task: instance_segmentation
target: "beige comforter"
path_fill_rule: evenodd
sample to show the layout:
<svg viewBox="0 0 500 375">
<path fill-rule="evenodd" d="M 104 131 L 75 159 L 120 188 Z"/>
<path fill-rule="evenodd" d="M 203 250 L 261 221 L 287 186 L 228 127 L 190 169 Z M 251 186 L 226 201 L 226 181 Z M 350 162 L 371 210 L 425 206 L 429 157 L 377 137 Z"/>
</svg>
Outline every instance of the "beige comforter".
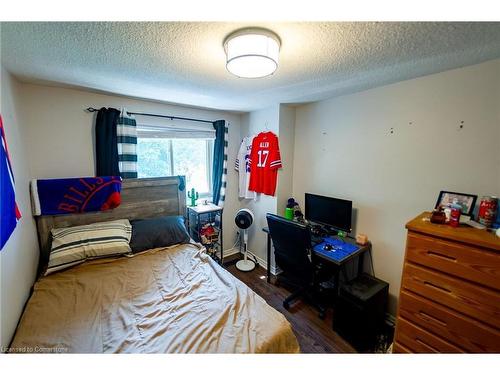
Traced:
<svg viewBox="0 0 500 375">
<path fill-rule="evenodd" d="M 35 284 L 34 291 L 23 314 L 12 345 L 11 352 L 141 353 L 294 353 L 299 351 L 298 343 L 287 320 L 248 287 L 219 266 L 196 246 L 189 244 L 166 249 L 156 249 L 133 257 L 93 261 L 43 278 Z"/>
</svg>

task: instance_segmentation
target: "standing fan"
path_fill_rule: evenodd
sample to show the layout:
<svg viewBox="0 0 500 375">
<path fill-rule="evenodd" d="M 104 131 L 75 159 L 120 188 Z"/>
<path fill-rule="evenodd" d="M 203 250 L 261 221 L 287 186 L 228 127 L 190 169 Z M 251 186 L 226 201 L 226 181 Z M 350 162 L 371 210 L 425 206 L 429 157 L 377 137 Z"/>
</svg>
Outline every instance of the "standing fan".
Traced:
<svg viewBox="0 0 500 375">
<path fill-rule="evenodd" d="M 250 271 L 255 268 L 255 264 L 252 260 L 248 259 L 247 253 L 247 249 L 248 235 L 247 230 L 252 224 L 254 220 L 254 216 L 252 212 L 248 209 L 245 208 L 238 211 L 235 217 L 235 222 L 238 227 L 243 232 L 244 254 L 244 259 L 237 262 L 236 264 L 236 268 L 241 271 Z"/>
</svg>

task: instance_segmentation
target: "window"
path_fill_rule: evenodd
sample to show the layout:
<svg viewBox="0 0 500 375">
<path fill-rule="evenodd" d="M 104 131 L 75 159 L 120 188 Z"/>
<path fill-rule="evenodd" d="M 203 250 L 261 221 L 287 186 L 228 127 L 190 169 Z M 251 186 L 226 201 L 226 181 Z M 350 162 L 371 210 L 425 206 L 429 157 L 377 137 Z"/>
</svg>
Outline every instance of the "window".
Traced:
<svg viewBox="0 0 500 375">
<path fill-rule="evenodd" d="M 212 160 L 214 140 L 205 138 L 169 138 L 148 136 L 148 134 L 139 133 L 137 147 L 138 163 L 137 165 L 139 178 L 153 177 L 160 177 L 178 175 L 185 175 L 188 190 L 195 188 L 199 193 L 201 198 L 211 196 L 212 182 Z"/>
</svg>

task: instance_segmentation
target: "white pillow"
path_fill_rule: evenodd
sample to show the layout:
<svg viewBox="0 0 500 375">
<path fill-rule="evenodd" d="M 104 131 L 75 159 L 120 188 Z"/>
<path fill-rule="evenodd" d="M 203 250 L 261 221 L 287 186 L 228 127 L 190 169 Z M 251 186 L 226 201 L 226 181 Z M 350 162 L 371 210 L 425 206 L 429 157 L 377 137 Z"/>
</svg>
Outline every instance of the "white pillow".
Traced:
<svg viewBox="0 0 500 375">
<path fill-rule="evenodd" d="M 48 265 L 45 275 L 79 264 L 89 259 L 125 254 L 132 252 L 129 243 L 131 238 L 132 228 L 129 220 L 119 220 L 65 228 L 55 228 L 51 230 L 52 238 L 52 242 Z"/>
</svg>

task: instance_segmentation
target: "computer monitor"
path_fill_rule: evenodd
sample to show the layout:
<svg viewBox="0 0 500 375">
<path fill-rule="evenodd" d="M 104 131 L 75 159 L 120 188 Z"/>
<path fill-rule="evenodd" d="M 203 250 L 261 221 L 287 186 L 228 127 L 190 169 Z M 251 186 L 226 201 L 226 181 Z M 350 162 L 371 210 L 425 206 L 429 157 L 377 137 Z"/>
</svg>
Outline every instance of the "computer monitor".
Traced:
<svg viewBox="0 0 500 375">
<path fill-rule="evenodd" d="M 347 232 L 351 232 L 352 205 L 352 201 L 306 193 L 305 196 L 305 218 L 312 222 L 332 227 L 335 229 Z"/>
</svg>

